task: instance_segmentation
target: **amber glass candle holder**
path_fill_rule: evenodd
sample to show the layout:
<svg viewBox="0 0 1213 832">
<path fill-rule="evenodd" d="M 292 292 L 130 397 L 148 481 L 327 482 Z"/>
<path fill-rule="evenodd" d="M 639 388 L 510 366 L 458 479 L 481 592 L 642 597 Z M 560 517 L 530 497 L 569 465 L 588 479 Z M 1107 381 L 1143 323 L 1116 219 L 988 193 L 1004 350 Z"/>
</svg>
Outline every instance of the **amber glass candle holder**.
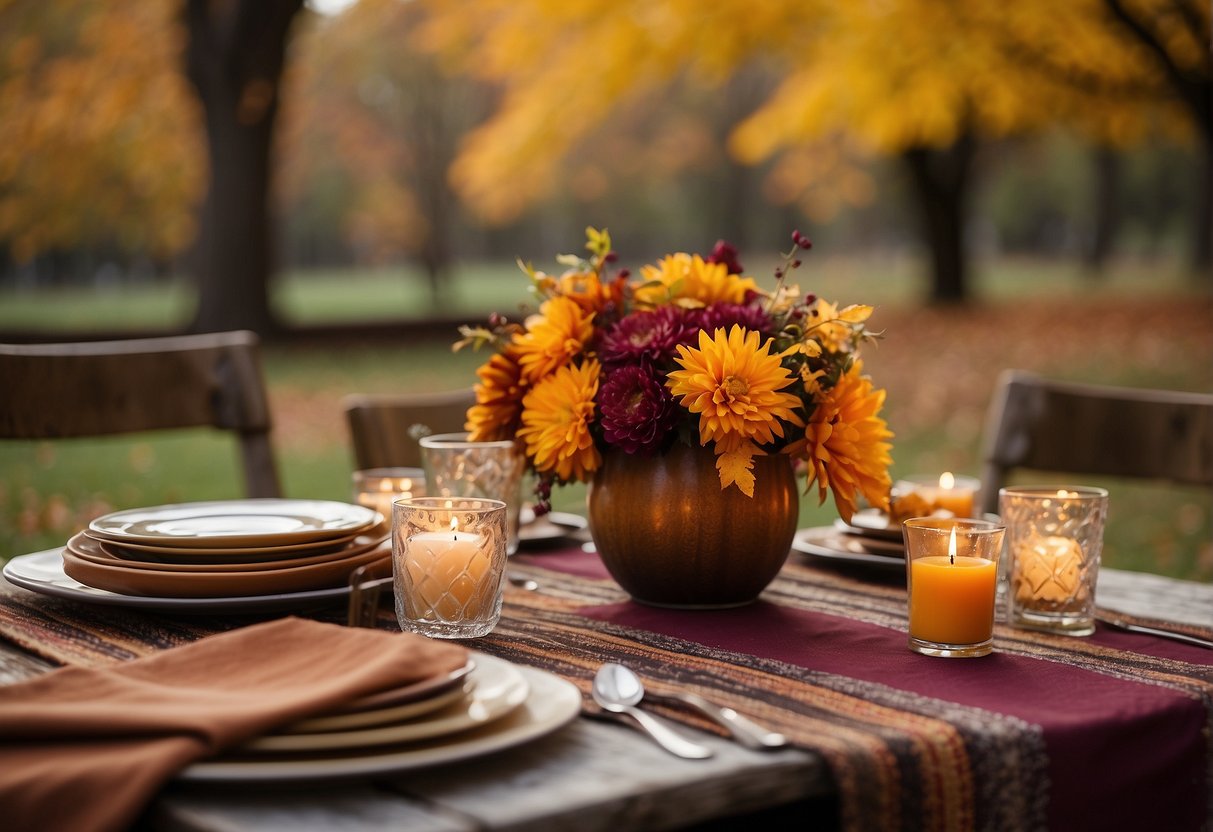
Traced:
<svg viewBox="0 0 1213 832">
<path fill-rule="evenodd" d="M 508 553 L 513 555 L 519 547 L 519 522 L 521 506 L 521 483 L 527 460 L 512 440 L 470 441 L 466 432 L 425 436 L 419 440 L 429 496 L 486 498 L 503 501 L 507 505 Z"/>
</svg>

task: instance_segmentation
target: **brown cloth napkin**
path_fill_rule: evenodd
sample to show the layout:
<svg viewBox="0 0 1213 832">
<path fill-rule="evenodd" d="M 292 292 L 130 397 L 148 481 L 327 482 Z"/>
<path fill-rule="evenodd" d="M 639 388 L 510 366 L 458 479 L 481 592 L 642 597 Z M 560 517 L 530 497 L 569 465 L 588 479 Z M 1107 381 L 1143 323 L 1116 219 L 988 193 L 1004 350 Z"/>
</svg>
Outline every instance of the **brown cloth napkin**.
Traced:
<svg viewBox="0 0 1213 832">
<path fill-rule="evenodd" d="M 7 830 L 120 830 L 131 824 L 163 785 L 188 764 L 305 717 L 324 712 L 356 698 L 449 672 L 467 663 L 466 648 L 405 633 L 343 627 L 296 618 L 287 618 L 219 634 L 141 659 L 106 668 L 65 668 L 0 690 L 0 826 Z"/>
</svg>

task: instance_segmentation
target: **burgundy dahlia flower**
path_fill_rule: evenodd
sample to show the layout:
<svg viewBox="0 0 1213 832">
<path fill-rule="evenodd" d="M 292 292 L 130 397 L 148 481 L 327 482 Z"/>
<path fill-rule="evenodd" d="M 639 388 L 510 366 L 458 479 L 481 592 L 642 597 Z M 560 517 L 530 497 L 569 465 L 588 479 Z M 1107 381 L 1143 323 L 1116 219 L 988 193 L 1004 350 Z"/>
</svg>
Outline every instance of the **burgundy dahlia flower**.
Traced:
<svg viewBox="0 0 1213 832">
<path fill-rule="evenodd" d="M 663 306 L 651 311 L 635 312 L 621 319 L 606 332 L 599 346 L 600 356 L 604 364 L 608 366 L 646 362 L 659 363 L 671 357 L 678 343 L 693 343 L 699 325 L 697 320 L 692 320 L 686 311 L 674 306 Z"/>
<path fill-rule="evenodd" d="M 630 454 L 651 455 L 658 451 L 674 428 L 679 414 L 678 406 L 656 373 L 645 366 L 627 365 L 613 370 L 603 383 L 598 396 L 600 422 L 606 442 Z"/>
<path fill-rule="evenodd" d="M 698 310 L 694 310 L 693 315 L 700 327 L 711 334 L 721 326 L 727 331 L 735 324 L 760 333 L 764 338 L 774 335 L 774 325 L 769 315 L 757 306 L 722 303 L 718 303 Z"/>
</svg>

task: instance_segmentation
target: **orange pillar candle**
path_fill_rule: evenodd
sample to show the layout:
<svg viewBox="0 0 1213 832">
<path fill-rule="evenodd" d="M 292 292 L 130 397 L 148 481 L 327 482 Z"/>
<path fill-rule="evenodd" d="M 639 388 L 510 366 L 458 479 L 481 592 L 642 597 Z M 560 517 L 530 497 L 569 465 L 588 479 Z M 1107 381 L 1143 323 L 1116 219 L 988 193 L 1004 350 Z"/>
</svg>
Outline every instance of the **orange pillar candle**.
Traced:
<svg viewBox="0 0 1213 832">
<path fill-rule="evenodd" d="M 950 644 L 976 644 L 992 637 L 995 599 L 996 566 L 993 561 L 983 558 L 960 556 L 953 559 L 946 556 L 929 556 L 912 561 L 912 591 L 909 608 L 909 631 L 911 636 L 930 642 Z"/>
<path fill-rule="evenodd" d="M 951 656 L 980 656 L 991 652 L 996 601 L 997 565 L 1004 527 L 985 521 L 943 518 L 915 518 L 904 523 L 908 563 L 908 626 L 911 649 L 930 655 Z"/>
</svg>

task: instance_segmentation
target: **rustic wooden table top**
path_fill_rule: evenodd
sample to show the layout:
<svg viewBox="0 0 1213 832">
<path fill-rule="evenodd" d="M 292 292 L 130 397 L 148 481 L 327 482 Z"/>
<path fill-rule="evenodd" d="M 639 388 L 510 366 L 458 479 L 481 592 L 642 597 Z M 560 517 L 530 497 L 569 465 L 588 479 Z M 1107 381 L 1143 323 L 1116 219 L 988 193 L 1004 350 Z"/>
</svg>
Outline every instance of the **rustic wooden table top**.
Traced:
<svg viewBox="0 0 1213 832">
<path fill-rule="evenodd" d="M 376 780 L 289 787 L 173 785 L 166 789 L 148 814 L 151 825 L 159 829 L 233 832 L 237 830 L 359 830 L 650 829 L 678 827 L 828 795 L 832 788 L 827 768 L 816 754 L 794 749 L 755 753 L 725 739 L 679 727 L 715 749 L 716 756 L 704 761 L 674 759 L 632 728 L 605 719 L 581 717 L 565 729 L 542 740 L 486 757 Z M 1101 571 L 1098 590 L 1101 607 L 1167 620 L 1213 627 L 1213 586 L 1109 569 Z M 0 642 L 0 683 L 8 684 L 51 669 L 53 665 L 6 642 Z"/>
</svg>

